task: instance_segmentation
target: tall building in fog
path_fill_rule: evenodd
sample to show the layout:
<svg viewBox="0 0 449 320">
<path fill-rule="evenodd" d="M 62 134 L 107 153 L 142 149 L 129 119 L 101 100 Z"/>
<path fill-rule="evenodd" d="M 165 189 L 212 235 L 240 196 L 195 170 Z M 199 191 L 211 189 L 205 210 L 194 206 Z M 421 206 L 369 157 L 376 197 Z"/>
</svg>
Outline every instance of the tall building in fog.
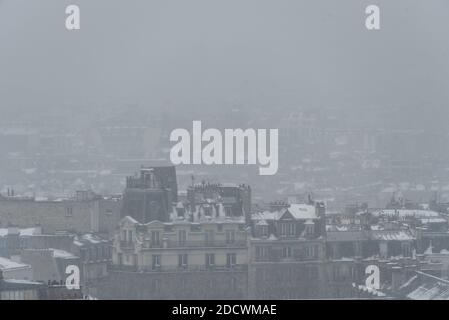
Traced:
<svg viewBox="0 0 449 320">
<path fill-rule="evenodd" d="M 149 222 L 155 220 L 164 221 L 168 221 L 172 208 L 172 203 L 177 200 L 177 186 L 175 169 L 172 165 L 171 167 L 155 167 L 141 168 L 139 175 L 128 177 L 126 183 L 126 188 L 123 195 L 123 199 L 122 216 L 130 216 L 142 223 Z"/>
</svg>

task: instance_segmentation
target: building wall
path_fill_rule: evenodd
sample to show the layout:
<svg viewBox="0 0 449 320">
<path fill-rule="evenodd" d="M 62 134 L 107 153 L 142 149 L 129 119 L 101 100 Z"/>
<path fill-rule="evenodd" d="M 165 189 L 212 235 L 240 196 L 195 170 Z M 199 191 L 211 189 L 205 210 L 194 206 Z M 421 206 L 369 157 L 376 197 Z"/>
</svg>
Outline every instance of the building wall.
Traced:
<svg viewBox="0 0 449 320">
<path fill-rule="evenodd" d="M 243 220 L 237 222 L 225 221 L 219 223 L 211 221 L 196 223 L 183 222 L 179 223 L 164 223 L 157 221 L 142 225 L 128 216 L 120 222 L 114 241 L 113 250 L 113 261 L 108 280 L 102 282 L 101 288 L 98 292 L 108 298 L 159 299 L 244 299 L 247 295 L 247 232 L 244 227 Z M 187 266 L 179 266 L 179 255 L 187 255 Z M 206 265 L 206 255 L 214 255 L 214 265 Z M 228 254 L 235 254 L 235 260 L 232 265 L 228 265 Z M 184 231 L 186 236 L 180 243 L 179 236 Z M 159 233 L 159 241 L 154 240 L 154 232 Z M 154 266 L 155 256 L 158 257 L 158 266 Z"/>
<path fill-rule="evenodd" d="M 249 244 L 249 267 L 248 290 L 250 299 L 308 299 L 325 297 L 327 276 L 325 261 L 325 248 L 324 241 L 320 240 L 301 240 L 297 239 L 283 240 L 272 240 L 252 239 Z"/>
<path fill-rule="evenodd" d="M 30 289 L 28 290 L 9 290 L 1 291 L 0 294 L 0 300 L 38 300 L 39 298 L 39 292 L 36 290 Z"/>
<path fill-rule="evenodd" d="M 108 280 L 99 284 L 98 297 L 102 299 L 149 299 L 153 300 L 170 299 L 205 300 L 214 299 L 223 300 L 246 299 L 247 295 L 246 291 L 247 285 L 247 272 L 228 272 L 224 271 L 196 272 L 138 272 L 110 271 Z"/>
<path fill-rule="evenodd" d="M 119 208 L 120 204 L 113 200 L 96 200 L 78 201 L 74 200 L 52 201 L 39 201 L 20 199 L 3 199 L 0 199 L 0 226 L 14 225 L 19 227 L 42 226 L 42 232 L 49 234 L 64 230 L 83 233 L 95 231 L 113 234 L 114 227 L 119 219 Z"/>
</svg>

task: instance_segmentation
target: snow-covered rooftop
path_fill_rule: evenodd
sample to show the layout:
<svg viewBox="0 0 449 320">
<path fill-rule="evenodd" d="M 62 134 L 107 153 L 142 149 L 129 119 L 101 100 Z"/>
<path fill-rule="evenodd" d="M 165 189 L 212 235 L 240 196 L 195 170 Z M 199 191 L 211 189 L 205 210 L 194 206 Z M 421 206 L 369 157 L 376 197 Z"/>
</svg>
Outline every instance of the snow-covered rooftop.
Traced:
<svg viewBox="0 0 449 320">
<path fill-rule="evenodd" d="M 295 219 L 302 220 L 309 220 L 318 219 L 315 206 L 306 204 L 290 204 L 289 208 L 283 208 L 279 210 L 271 212 L 270 211 L 266 211 L 253 214 L 252 217 L 253 220 L 278 220 L 288 211 Z"/>
<path fill-rule="evenodd" d="M 5 236 L 9 233 L 15 229 L 20 235 L 21 236 L 25 236 L 40 235 L 41 233 L 41 228 L 39 227 L 32 227 L 30 228 L 0 228 L 0 236 Z"/>
<path fill-rule="evenodd" d="M 4 271 L 6 270 L 13 269 L 28 268 L 31 266 L 17 262 L 14 261 L 3 257 L 0 257 L 0 270 Z"/>
<path fill-rule="evenodd" d="M 434 211 L 428 210 L 422 210 L 402 209 L 384 209 L 382 210 L 378 210 L 371 213 L 375 216 L 381 216 L 379 215 L 388 216 L 394 216 L 396 215 L 402 218 L 405 217 L 425 218 L 434 217 L 439 217 L 440 215 L 439 213 Z"/>
</svg>

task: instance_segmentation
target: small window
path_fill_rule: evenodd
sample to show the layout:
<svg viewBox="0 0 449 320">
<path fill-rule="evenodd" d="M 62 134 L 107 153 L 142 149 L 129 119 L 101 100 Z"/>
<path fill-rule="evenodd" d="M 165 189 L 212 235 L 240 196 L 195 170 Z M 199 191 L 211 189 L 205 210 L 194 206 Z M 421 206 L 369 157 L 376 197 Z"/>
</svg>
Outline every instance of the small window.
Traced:
<svg viewBox="0 0 449 320">
<path fill-rule="evenodd" d="M 234 243 L 235 241 L 235 231 L 233 230 L 226 230 L 226 243 L 229 244 Z"/>
<path fill-rule="evenodd" d="M 66 210 L 66 217 L 72 217 L 73 215 L 73 208 L 71 207 L 67 207 Z"/>
<path fill-rule="evenodd" d="M 155 270 L 159 269 L 161 266 L 161 256 L 159 255 L 153 255 L 152 258 L 152 269 Z"/>
<path fill-rule="evenodd" d="M 290 258 L 292 255 L 292 251 L 291 247 L 283 247 L 283 251 L 282 254 L 283 258 Z"/>
<path fill-rule="evenodd" d="M 256 260 L 258 260 L 265 259 L 267 256 L 267 248 L 262 246 L 256 246 L 255 248 Z"/>
<path fill-rule="evenodd" d="M 188 255 L 186 254 L 179 254 L 178 257 L 178 266 L 182 268 L 183 268 L 187 267 L 188 263 Z"/>
<path fill-rule="evenodd" d="M 238 289 L 238 283 L 236 278 L 234 277 L 231 278 L 230 286 L 232 291 L 237 291 Z"/>
<path fill-rule="evenodd" d="M 227 256 L 227 266 L 230 267 L 231 267 L 236 265 L 236 254 L 234 253 L 228 253 Z"/>
<path fill-rule="evenodd" d="M 205 240 L 208 244 L 209 243 L 214 241 L 214 230 L 205 230 Z"/>
<path fill-rule="evenodd" d="M 186 243 L 187 238 L 187 234 L 186 230 L 179 230 L 178 233 L 178 244 L 181 245 L 185 245 Z"/>
<path fill-rule="evenodd" d="M 155 246 L 159 246 L 160 244 L 160 232 L 158 231 L 151 231 L 151 237 L 152 245 Z"/>
<path fill-rule="evenodd" d="M 154 288 L 155 292 L 160 292 L 161 288 L 160 281 L 159 279 L 155 279 L 154 282 Z"/>
<path fill-rule="evenodd" d="M 215 264 L 215 255 L 213 254 L 206 254 L 206 266 L 209 267 L 213 267 Z"/>
</svg>

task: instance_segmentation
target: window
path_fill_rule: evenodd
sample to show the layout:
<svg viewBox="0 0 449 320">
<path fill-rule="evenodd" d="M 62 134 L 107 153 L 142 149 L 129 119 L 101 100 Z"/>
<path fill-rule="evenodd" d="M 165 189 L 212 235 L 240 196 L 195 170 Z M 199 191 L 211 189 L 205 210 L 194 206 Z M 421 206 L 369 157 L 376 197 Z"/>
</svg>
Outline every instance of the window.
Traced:
<svg viewBox="0 0 449 320">
<path fill-rule="evenodd" d="M 238 287 L 237 283 L 237 279 L 234 277 L 231 278 L 230 286 L 232 291 L 237 291 Z"/>
<path fill-rule="evenodd" d="M 130 230 L 128 232 L 128 242 L 132 242 L 133 240 L 133 232 L 134 231 Z"/>
<path fill-rule="evenodd" d="M 236 254 L 234 253 L 228 253 L 227 256 L 227 265 L 228 267 L 232 267 L 232 266 L 236 265 Z"/>
<path fill-rule="evenodd" d="M 205 239 L 206 243 L 210 243 L 214 241 L 214 231 L 212 230 L 205 230 Z"/>
<path fill-rule="evenodd" d="M 410 244 L 408 243 L 404 243 L 402 248 L 403 250 L 403 255 L 406 257 L 408 257 L 412 256 L 411 251 Z"/>
<path fill-rule="evenodd" d="M 266 258 L 267 256 L 267 248 L 262 246 L 257 246 L 255 247 L 256 253 L 256 260 L 261 260 Z"/>
<path fill-rule="evenodd" d="M 318 247 L 316 246 L 306 246 L 305 249 L 305 256 L 308 258 L 317 258 L 318 256 Z"/>
<path fill-rule="evenodd" d="M 306 234 L 309 236 L 313 236 L 314 234 L 314 224 L 306 224 Z"/>
<path fill-rule="evenodd" d="M 181 288 L 182 290 L 186 290 L 187 288 L 187 280 L 183 278 L 181 280 Z"/>
<path fill-rule="evenodd" d="M 215 264 L 215 255 L 213 254 L 206 254 L 206 267 L 213 267 Z"/>
<path fill-rule="evenodd" d="M 234 243 L 235 241 L 235 231 L 233 230 L 226 230 L 226 243 L 229 244 Z"/>
<path fill-rule="evenodd" d="M 232 208 L 228 206 L 227 206 L 223 209 L 225 209 L 225 216 L 227 217 L 231 217 L 232 215 Z"/>
<path fill-rule="evenodd" d="M 71 207 L 67 207 L 66 210 L 66 217 L 72 217 L 73 215 L 73 208 Z"/>
<path fill-rule="evenodd" d="M 152 258 L 152 269 L 155 270 L 159 269 L 161 266 L 161 256 L 159 255 L 153 255 Z"/>
<path fill-rule="evenodd" d="M 295 234 L 295 224 L 293 223 L 280 223 L 280 235 L 285 236 L 294 236 Z"/>
<path fill-rule="evenodd" d="M 160 232 L 158 231 L 151 231 L 151 238 L 152 246 L 159 246 L 160 244 Z"/>
<path fill-rule="evenodd" d="M 93 261 L 97 260 L 97 251 L 95 247 L 94 247 L 90 249 L 91 251 L 91 260 Z"/>
<path fill-rule="evenodd" d="M 114 212 L 110 209 L 106 209 L 105 212 L 106 215 L 112 215 L 113 213 Z"/>
<path fill-rule="evenodd" d="M 212 214 L 212 209 L 209 207 L 205 207 L 204 210 L 204 215 L 207 216 L 211 216 Z"/>
<path fill-rule="evenodd" d="M 159 279 L 155 279 L 153 283 L 154 291 L 156 292 L 160 292 L 161 288 L 160 281 Z"/>
<path fill-rule="evenodd" d="M 290 258 L 292 255 L 292 251 L 291 247 L 283 247 L 282 256 L 284 258 Z"/>
<path fill-rule="evenodd" d="M 186 243 L 187 235 L 186 230 L 179 230 L 178 233 L 178 244 L 181 245 L 185 245 Z"/>
<path fill-rule="evenodd" d="M 179 254 L 178 257 L 178 266 L 182 268 L 187 267 L 188 263 L 188 255 L 186 254 Z"/>
</svg>

